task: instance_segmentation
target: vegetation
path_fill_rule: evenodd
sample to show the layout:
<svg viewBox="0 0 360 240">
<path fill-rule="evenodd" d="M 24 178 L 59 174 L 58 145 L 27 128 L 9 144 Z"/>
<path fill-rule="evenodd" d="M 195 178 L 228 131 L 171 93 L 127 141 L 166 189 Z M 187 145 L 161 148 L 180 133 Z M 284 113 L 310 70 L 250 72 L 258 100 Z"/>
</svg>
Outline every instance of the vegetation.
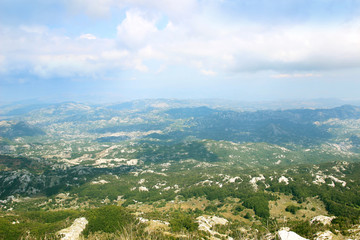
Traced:
<svg viewBox="0 0 360 240">
<path fill-rule="evenodd" d="M 263 218 L 269 218 L 270 216 L 269 210 L 268 201 L 263 195 L 254 195 L 256 196 L 252 196 L 244 200 L 243 204 L 245 207 L 253 209 L 256 215 Z"/>
<path fill-rule="evenodd" d="M 127 225 L 135 223 L 135 219 L 125 208 L 118 206 L 113 205 L 109 205 L 98 208 L 90 210 L 86 213 L 86 217 L 88 220 L 88 224 L 84 231 L 84 235 L 86 236 L 90 233 L 94 233 L 100 231 L 100 232 L 113 233 L 117 231 L 121 232 L 125 229 Z"/>
<path fill-rule="evenodd" d="M 192 232 L 198 229 L 198 223 L 189 215 L 182 212 L 174 212 L 170 221 L 170 226 L 172 230 L 176 232 L 183 231 L 187 231 Z"/>
<path fill-rule="evenodd" d="M 46 236 L 51 239 L 51 237 L 55 238 L 56 234 L 54 233 L 67 226 L 77 217 L 81 216 L 83 214 L 78 211 L 68 210 L 63 211 L 41 211 L 21 212 L 17 212 L 17 215 L 4 216 L 0 218 L 0 239 L 19 239 L 24 236 L 29 235 L 37 239 L 42 238 Z"/>
<path fill-rule="evenodd" d="M 301 207 L 293 205 L 290 205 L 286 207 L 285 211 L 289 212 L 293 214 L 297 214 L 296 213 L 300 208 L 301 210 Z"/>
<path fill-rule="evenodd" d="M 6 121 L 1 125 L 0 154 L 0 239 L 56 239 L 59 230 L 70 226 L 76 218 L 85 217 L 89 222 L 82 235 L 87 239 L 194 239 L 231 236 L 235 239 L 261 239 L 268 233 L 274 238 L 280 227 L 286 226 L 304 237 L 312 239 L 318 231 L 330 230 L 343 236 L 353 234 L 350 230 L 360 224 L 360 140 L 359 108 L 348 106 L 332 109 L 240 112 L 202 107 L 170 107 L 166 109 L 134 103 L 109 107 L 90 107 L 61 105 L 25 111 L 26 115 L 16 115 L 18 120 Z M 215 216 L 228 220 L 227 224 L 216 224 L 210 228 L 213 232 L 200 231 L 196 219 L 200 216 Z M 318 215 L 336 216 L 330 225 L 311 224 L 310 219 Z"/>
</svg>

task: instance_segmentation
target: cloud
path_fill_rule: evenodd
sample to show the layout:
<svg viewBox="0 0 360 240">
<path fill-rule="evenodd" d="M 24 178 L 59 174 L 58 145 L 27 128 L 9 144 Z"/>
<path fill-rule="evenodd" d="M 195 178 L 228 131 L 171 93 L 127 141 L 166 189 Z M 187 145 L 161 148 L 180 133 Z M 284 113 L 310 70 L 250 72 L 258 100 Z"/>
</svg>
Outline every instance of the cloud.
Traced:
<svg viewBox="0 0 360 240">
<path fill-rule="evenodd" d="M 84 55 L 76 54 L 78 55 L 70 54 L 62 54 L 60 55 L 41 55 L 37 57 L 34 63 L 32 70 L 35 75 L 45 78 L 55 77 L 64 77 L 85 76 L 93 75 L 97 67 L 95 62 L 99 59 L 94 55 Z"/>
<path fill-rule="evenodd" d="M 19 27 L 0 26 L 2 41 L 0 48 L 0 69 L 8 73 L 21 71 L 30 73 L 43 78 L 59 77 L 81 77 L 100 78 L 108 74 L 129 70 L 152 73 L 162 71 L 164 67 L 178 66 L 195 69 L 201 74 L 211 76 L 243 72 L 276 71 L 272 78 L 291 77 L 316 77 L 305 74 L 312 72 L 318 72 L 359 67 L 360 57 L 360 19 L 352 19 L 346 22 L 331 22 L 324 24 L 303 23 L 299 24 L 271 24 L 240 19 L 225 18 L 226 13 L 210 7 L 207 1 L 186 0 L 182 1 L 110 0 L 64 0 L 69 8 L 78 11 L 82 11 L 89 15 L 101 17 L 108 16 L 113 12 L 119 13 L 125 9 L 125 18 L 121 20 L 113 30 L 117 38 L 110 39 L 88 33 L 84 34 L 79 33 L 74 37 L 68 36 L 66 31 L 54 30 L 47 26 L 23 24 Z M 165 15 L 164 27 L 158 27 Z"/>
<path fill-rule="evenodd" d="M 147 68 L 142 63 L 140 59 L 125 50 L 118 50 L 116 46 L 116 41 L 109 39 L 100 39 L 90 34 L 86 34 L 79 37 L 73 38 L 49 30 L 45 31 L 28 31 L 29 27 L 9 28 L 0 26 L 0 32 L 3 36 L 0 48 L 0 69 L 3 69 L 2 74 L 10 75 L 22 72 L 28 73 L 41 78 L 54 78 L 58 77 L 75 78 L 81 77 L 100 78 L 106 76 L 108 72 L 115 71 L 121 71 L 125 69 L 137 69 L 144 72 Z M 6 68 L 4 67 L 5 63 L 6 58 Z"/>
<path fill-rule="evenodd" d="M 142 13 L 136 10 L 131 10 L 126 12 L 126 17 L 123 21 L 117 28 L 117 32 L 118 40 L 125 46 L 131 48 L 140 46 L 145 45 L 147 41 L 151 38 L 151 35 L 156 34 L 158 30 L 155 25 L 155 21 L 153 20 L 150 21 L 146 19 Z"/>
<path fill-rule="evenodd" d="M 271 76 L 271 78 L 308 78 L 319 77 L 323 76 L 320 74 L 308 73 L 304 73 L 298 74 L 300 73 L 297 73 L 293 74 L 276 74 Z"/>
<path fill-rule="evenodd" d="M 40 34 L 46 33 L 48 30 L 49 29 L 45 26 L 39 25 L 30 25 L 32 26 L 26 25 L 22 25 L 21 24 L 20 29 L 23 31 L 27 33 Z"/>
<path fill-rule="evenodd" d="M 91 34 L 83 34 L 79 36 L 79 40 L 80 39 L 95 40 L 96 38 L 97 37 Z"/>
<path fill-rule="evenodd" d="M 3 43 L 0 47 L 0 67 L 1 73 L 9 75 L 24 72 L 40 78 L 48 79 L 55 78 L 84 78 L 97 79 L 108 78 L 109 74 L 119 75 L 122 71 L 133 70 L 141 72 L 148 72 L 150 68 L 143 63 L 145 59 L 152 59 L 158 54 L 150 47 L 146 47 L 133 51 L 123 48 L 119 48 L 117 39 L 110 39 L 98 38 L 91 34 L 84 34 L 79 37 L 69 37 L 50 30 L 40 32 L 36 31 L 27 31 L 28 27 L 20 27 L 16 29 L 4 28 L 0 27 L 0 33 L 3 33 Z"/>
<path fill-rule="evenodd" d="M 211 70 L 203 70 L 205 69 L 201 70 L 201 72 L 203 75 L 210 76 L 215 76 L 216 74 L 217 73 Z"/>
<path fill-rule="evenodd" d="M 151 49 L 154 59 L 162 59 L 165 64 L 182 64 L 196 67 L 200 72 L 204 69 L 214 69 L 214 72 L 239 72 L 246 71 L 250 72 L 267 70 L 284 71 L 313 71 L 357 67 L 360 60 L 360 35 L 358 31 L 360 24 L 356 19 L 344 24 L 316 25 L 312 24 L 292 25 L 282 25 L 270 26 L 266 24 L 247 22 L 222 23 L 208 17 L 207 13 L 200 12 L 196 15 L 191 15 L 185 22 L 174 22 L 170 18 L 166 27 L 161 30 L 156 28 L 156 18 L 151 18 L 139 10 L 129 10 L 126 14 L 126 18 L 118 27 L 118 39 L 128 47 L 133 47 L 133 53 L 139 54 L 139 57 L 144 57 L 144 49 Z M 194 61 L 198 64 L 193 65 Z"/>
<path fill-rule="evenodd" d="M 117 60 L 126 58 L 130 53 L 126 50 L 111 50 L 109 51 L 105 51 L 101 53 L 101 57 L 106 60 L 109 61 L 115 61 Z"/>
</svg>

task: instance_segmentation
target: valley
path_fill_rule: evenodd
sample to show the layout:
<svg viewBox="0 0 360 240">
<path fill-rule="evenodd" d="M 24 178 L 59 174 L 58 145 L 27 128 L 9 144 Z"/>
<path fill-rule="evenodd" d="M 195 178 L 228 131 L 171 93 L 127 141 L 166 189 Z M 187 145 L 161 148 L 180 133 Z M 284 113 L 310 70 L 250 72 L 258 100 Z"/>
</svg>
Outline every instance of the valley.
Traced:
<svg viewBox="0 0 360 240">
<path fill-rule="evenodd" d="M 61 229 L 80 226 L 79 239 L 284 239 L 281 234 L 293 232 L 307 239 L 360 239 L 360 107 L 347 105 L 330 108 L 264 109 L 242 109 L 238 107 L 231 108 L 231 103 L 158 99 L 154 100 L 140 100 L 121 104 L 95 105 L 72 102 L 41 105 L 7 106 L 2 108 L 0 126 L 0 239 L 61 239 Z"/>
</svg>

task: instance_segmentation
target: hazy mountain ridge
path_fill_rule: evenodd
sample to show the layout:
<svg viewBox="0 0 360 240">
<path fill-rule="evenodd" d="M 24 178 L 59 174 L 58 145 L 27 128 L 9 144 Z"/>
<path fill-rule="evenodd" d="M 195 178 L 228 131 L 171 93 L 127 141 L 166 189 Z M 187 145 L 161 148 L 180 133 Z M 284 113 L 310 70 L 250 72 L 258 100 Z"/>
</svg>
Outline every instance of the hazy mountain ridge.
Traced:
<svg viewBox="0 0 360 240">
<path fill-rule="evenodd" d="M 15 121 L 1 121 L 0 124 L 0 136 L 11 139 L 18 137 L 31 136 L 45 135 L 45 133 L 42 129 L 35 126 L 33 126 L 23 121 L 13 122 Z"/>
</svg>

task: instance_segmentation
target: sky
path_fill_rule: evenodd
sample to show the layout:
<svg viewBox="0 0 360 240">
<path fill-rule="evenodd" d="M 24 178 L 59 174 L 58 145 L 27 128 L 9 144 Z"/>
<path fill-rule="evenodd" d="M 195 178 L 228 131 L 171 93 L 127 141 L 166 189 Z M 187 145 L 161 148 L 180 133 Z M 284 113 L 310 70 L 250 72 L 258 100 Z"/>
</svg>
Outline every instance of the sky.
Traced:
<svg viewBox="0 0 360 240">
<path fill-rule="evenodd" d="M 114 102 L 147 98 L 217 98 L 247 101 L 267 101 L 292 99 L 337 98 L 347 100 L 360 99 L 360 0 L 152 0 L 0 0 L 0 103 L 31 99 L 54 101 L 69 101 Z"/>
</svg>

